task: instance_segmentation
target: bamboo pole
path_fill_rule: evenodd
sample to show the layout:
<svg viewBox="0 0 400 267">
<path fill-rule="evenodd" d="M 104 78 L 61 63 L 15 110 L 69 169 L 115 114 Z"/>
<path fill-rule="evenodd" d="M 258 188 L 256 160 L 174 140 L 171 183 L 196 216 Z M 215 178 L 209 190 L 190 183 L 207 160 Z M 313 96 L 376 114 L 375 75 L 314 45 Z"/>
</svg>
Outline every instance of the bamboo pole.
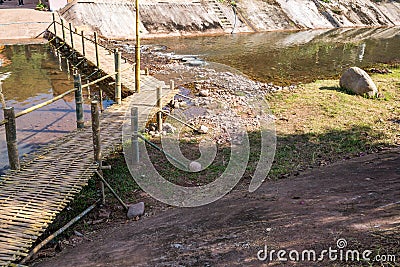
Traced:
<svg viewBox="0 0 400 267">
<path fill-rule="evenodd" d="M 197 129 L 191 125 L 176 117 L 172 115 L 171 114 L 164 111 L 161 111 L 161 112 L 169 117 L 170 117 L 175 120 L 183 124 L 188 127 L 197 132 L 199 130 Z"/>
<path fill-rule="evenodd" d="M 121 52 L 116 49 L 115 50 L 114 54 L 115 64 L 115 73 L 116 71 L 115 80 L 115 102 L 119 105 L 121 105 L 121 87 L 122 89 L 121 80 Z"/>
<path fill-rule="evenodd" d="M 6 104 L 4 96 L 2 92 L 2 82 L 0 79 L 0 100 L 2 107 L 2 109 L 5 109 L 6 108 Z"/>
<path fill-rule="evenodd" d="M 131 139 L 132 147 L 132 151 L 133 155 L 132 159 L 132 163 L 135 165 L 139 164 L 139 157 L 140 159 L 139 152 L 138 133 L 138 107 L 133 107 L 131 110 L 131 125 L 132 135 Z"/>
<path fill-rule="evenodd" d="M 82 41 L 82 54 L 85 58 L 85 41 L 83 40 L 85 40 L 84 36 L 84 32 L 82 30 L 81 33 L 82 39 L 81 37 Z"/>
<path fill-rule="evenodd" d="M 64 22 L 62 18 L 61 21 L 62 32 L 63 42 L 65 43 L 66 40 L 64 39 L 66 39 L 65 36 Z"/>
<path fill-rule="evenodd" d="M 162 153 L 167 157 L 168 157 L 180 165 L 184 168 L 188 168 L 187 167 L 184 163 L 181 162 L 173 156 L 155 144 L 148 140 L 140 134 L 138 134 L 138 137 L 143 140 L 146 144 L 148 144 L 152 147 L 156 149 Z"/>
<path fill-rule="evenodd" d="M 139 30 L 140 32 L 139 25 L 140 27 L 139 8 L 139 0 L 135 0 L 135 9 L 136 21 L 135 25 L 136 33 L 135 55 L 135 87 L 136 93 L 140 93 L 140 37 Z"/>
<path fill-rule="evenodd" d="M 91 89 L 89 83 L 89 79 L 87 79 L 87 84 L 86 88 L 87 87 L 88 98 L 90 101 L 91 97 Z"/>
<path fill-rule="evenodd" d="M 70 68 L 69 61 L 70 60 L 66 59 L 67 71 L 68 79 L 70 79 L 71 73 Z"/>
<path fill-rule="evenodd" d="M 45 106 L 57 101 L 67 95 L 75 91 L 76 89 L 75 87 L 74 89 L 70 89 L 70 90 L 54 98 L 44 102 L 31 107 L 24 110 L 16 114 L 15 117 L 16 118 L 20 117 L 38 109 Z M 0 122 L 0 126 L 4 125 L 5 124 L 7 120 L 6 119 Z"/>
<path fill-rule="evenodd" d="M 59 64 L 59 68 L 61 72 L 63 70 L 62 67 L 62 59 L 60 51 L 57 51 L 57 55 Z"/>
<path fill-rule="evenodd" d="M 11 169 L 15 170 L 19 170 L 20 166 L 18 152 L 17 142 L 16 125 L 14 109 L 13 107 L 8 107 L 4 109 L 4 116 L 6 121 L 7 121 L 5 125 L 6 135 L 7 148 L 10 167 Z"/>
<path fill-rule="evenodd" d="M 98 176 L 101 180 L 101 182 L 107 186 L 110 191 L 114 196 L 120 203 L 124 208 L 126 210 L 130 209 L 129 208 L 122 200 L 111 186 L 104 178 L 102 173 L 99 171 L 95 171 Z"/>
<path fill-rule="evenodd" d="M 57 29 L 55 28 L 57 28 L 55 16 L 55 13 L 52 13 L 53 22 L 54 30 L 54 36 L 57 36 Z"/>
<path fill-rule="evenodd" d="M 56 237 L 62 233 L 68 228 L 87 214 L 97 206 L 98 201 L 92 205 L 69 222 L 61 228 L 51 235 L 44 240 L 33 249 L 20 263 L 23 264 L 27 261 L 34 255 L 44 246 Z"/>
<path fill-rule="evenodd" d="M 97 34 L 98 33 L 94 32 L 94 38 L 95 48 L 96 64 L 97 68 L 100 68 L 99 58 L 98 45 L 98 41 Z"/>
<path fill-rule="evenodd" d="M 84 128 L 84 118 L 83 103 L 82 90 L 81 77 L 79 74 L 75 74 L 74 77 L 74 86 L 76 90 L 75 91 L 76 114 L 76 116 L 77 128 L 80 129 Z"/>
<path fill-rule="evenodd" d="M 101 87 L 99 89 L 99 93 L 100 109 L 102 113 L 104 111 L 103 100 L 103 91 Z"/>
<path fill-rule="evenodd" d="M 73 51 L 74 49 L 73 34 L 72 28 L 72 24 L 70 22 L 69 24 L 70 37 L 71 43 L 71 47 Z"/>
<path fill-rule="evenodd" d="M 157 108 L 158 106 L 157 119 L 158 130 L 161 134 L 163 126 L 162 117 L 162 89 L 161 87 L 157 87 Z"/>
<path fill-rule="evenodd" d="M 92 127 L 93 146 L 94 150 L 94 159 L 95 161 L 98 165 L 98 171 L 101 175 L 102 173 L 102 159 L 101 146 L 100 127 L 99 110 L 98 101 L 92 101 L 91 104 Z M 105 202 L 104 184 L 104 182 L 100 181 L 99 186 L 101 190 L 102 203 L 104 206 Z"/>
</svg>

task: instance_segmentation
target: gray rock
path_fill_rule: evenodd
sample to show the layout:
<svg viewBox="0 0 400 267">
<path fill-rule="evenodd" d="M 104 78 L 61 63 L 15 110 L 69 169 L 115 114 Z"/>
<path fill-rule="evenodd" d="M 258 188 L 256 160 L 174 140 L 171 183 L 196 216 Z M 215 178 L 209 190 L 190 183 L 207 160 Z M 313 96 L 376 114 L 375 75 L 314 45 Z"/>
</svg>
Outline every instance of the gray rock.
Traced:
<svg viewBox="0 0 400 267">
<path fill-rule="evenodd" d="M 378 90 L 375 84 L 372 80 L 370 76 L 363 70 L 357 67 L 351 67 L 345 71 L 342 75 L 340 79 L 340 85 L 341 87 L 351 91 L 358 95 L 362 95 L 366 94 L 371 97 L 378 95 Z"/>
<path fill-rule="evenodd" d="M 209 91 L 207 90 L 202 90 L 199 92 L 199 96 L 204 97 L 208 97 L 209 95 Z"/>
<path fill-rule="evenodd" d="M 145 205 L 144 207 L 144 202 L 139 202 L 139 203 L 131 205 L 129 207 L 128 211 L 127 216 L 129 219 L 134 218 L 140 216 L 142 216 L 144 213 Z"/>
<path fill-rule="evenodd" d="M 201 125 L 197 131 L 198 131 L 198 133 L 204 134 L 208 133 L 208 129 L 209 130 L 207 126 L 203 125 Z"/>
<path fill-rule="evenodd" d="M 202 168 L 201 164 L 196 161 L 192 161 L 189 165 L 189 170 L 193 172 L 198 172 L 202 170 Z"/>
<path fill-rule="evenodd" d="M 166 131 L 166 133 L 170 133 L 171 134 L 175 133 L 176 129 L 177 128 L 173 126 L 169 123 L 164 123 L 163 126 L 163 131 Z"/>
</svg>

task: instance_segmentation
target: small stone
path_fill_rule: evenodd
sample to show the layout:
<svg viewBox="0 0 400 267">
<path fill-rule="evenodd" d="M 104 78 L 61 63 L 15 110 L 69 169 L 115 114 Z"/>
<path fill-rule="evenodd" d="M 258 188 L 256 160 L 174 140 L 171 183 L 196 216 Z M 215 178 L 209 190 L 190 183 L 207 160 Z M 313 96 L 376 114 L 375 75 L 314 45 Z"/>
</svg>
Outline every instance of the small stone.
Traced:
<svg viewBox="0 0 400 267">
<path fill-rule="evenodd" d="M 139 203 L 131 205 L 130 205 L 128 210 L 127 217 L 130 219 L 140 216 L 142 216 L 144 213 L 145 208 L 144 203 L 145 202 L 139 202 Z"/>
<path fill-rule="evenodd" d="M 202 90 L 199 92 L 199 96 L 202 97 L 208 97 L 209 95 L 209 91 L 207 90 Z"/>
<path fill-rule="evenodd" d="M 207 126 L 203 125 L 201 125 L 197 131 L 197 132 L 201 134 L 205 134 L 208 133 L 209 128 Z"/>
<path fill-rule="evenodd" d="M 165 132 L 171 134 L 175 133 L 176 129 L 177 128 L 173 126 L 169 123 L 164 123 L 163 126 L 163 131 L 167 131 Z"/>
<path fill-rule="evenodd" d="M 152 122 L 149 126 L 149 131 L 156 131 L 157 127 L 158 126 L 153 123 Z"/>
<path fill-rule="evenodd" d="M 193 172 L 198 172 L 202 170 L 202 168 L 201 164 L 195 161 L 192 161 L 189 165 L 189 170 Z"/>
<path fill-rule="evenodd" d="M 173 106 L 173 108 L 177 109 L 180 108 L 180 103 L 178 101 L 174 101 Z"/>
<path fill-rule="evenodd" d="M 76 230 L 74 230 L 74 234 L 79 237 L 83 237 L 84 235 L 78 231 Z"/>
</svg>

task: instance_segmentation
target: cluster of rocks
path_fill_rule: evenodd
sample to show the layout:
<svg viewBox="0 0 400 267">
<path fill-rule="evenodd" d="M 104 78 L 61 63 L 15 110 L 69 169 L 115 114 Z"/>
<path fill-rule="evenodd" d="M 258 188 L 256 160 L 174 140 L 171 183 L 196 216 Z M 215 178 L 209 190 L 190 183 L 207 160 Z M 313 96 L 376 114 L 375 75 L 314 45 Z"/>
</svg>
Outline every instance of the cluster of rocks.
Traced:
<svg viewBox="0 0 400 267">
<path fill-rule="evenodd" d="M 188 65 L 182 64 L 182 56 L 178 57 L 171 54 L 166 54 L 162 52 L 156 52 L 156 56 L 159 57 L 165 56 L 171 59 L 153 73 L 156 77 L 167 80 L 171 77 L 177 77 L 175 83 L 191 89 L 192 95 L 191 101 L 184 101 L 180 99 L 171 100 L 168 105 L 172 111 L 177 109 L 186 111 L 191 115 L 190 108 L 202 108 L 206 111 L 205 114 L 196 114 L 190 117 L 188 123 L 196 127 L 198 133 L 206 133 L 217 143 L 222 144 L 230 142 L 234 144 L 241 144 L 246 131 L 255 131 L 260 130 L 261 122 L 270 123 L 274 121 L 274 116 L 270 114 L 267 104 L 264 99 L 266 94 L 285 89 L 293 90 L 297 86 L 291 86 L 283 87 L 251 80 L 244 75 L 233 70 L 229 71 L 217 71 L 212 69 L 210 65 L 207 68 L 203 67 L 195 67 Z M 157 126 L 151 123 L 148 131 L 151 136 L 156 137 L 168 134 L 171 130 L 171 124 L 164 124 L 162 132 L 157 132 Z"/>
<path fill-rule="evenodd" d="M 154 123 L 150 123 L 148 127 L 147 126 L 146 131 L 151 137 L 155 137 L 156 138 L 161 136 L 165 136 L 168 134 L 173 134 L 177 131 L 176 127 L 175 127 L 169 123 L 163 123 L 162 127 L 162 131 L 160 131 L 158 130 L 158 126 Z"/>
</svg>

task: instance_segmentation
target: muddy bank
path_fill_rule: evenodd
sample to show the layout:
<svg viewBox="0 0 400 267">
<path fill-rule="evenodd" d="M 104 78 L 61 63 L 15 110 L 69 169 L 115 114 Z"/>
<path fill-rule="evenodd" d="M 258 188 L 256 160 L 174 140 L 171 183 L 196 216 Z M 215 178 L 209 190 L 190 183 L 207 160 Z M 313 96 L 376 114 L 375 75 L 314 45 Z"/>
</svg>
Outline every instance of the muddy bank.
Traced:
<svg viewBox="0 0 400 267">
<path fill-rule="evenodd" d="M 375 27 L 400 25 L 400 3 L 396 1 L 376 1 L 364 0 L 355 2 L 350 0 L 338 1 L 334 0 L 326 1 L 310 0 L 306 1 L 294 0 L 277 0 L 263 1 L 259 0 L 237 1 L 237 5 L 233 6 L 227 1 L 204 0 L 200 1 L 178 0 L 161 1 L 147 0 L 140 2 L 140 15 L 141 19 L 140 30 L 143 38 L 169 36 L 230 33 L 235 32 L 254 32 L 276 30 L 290 30 L 347 27 Z M 126 0 L 116 3 L 110 0 L 96 0 L 98 1 L 85 2 L 73 1 L 59 12 L 67 21 L 72 22 L 74 26 L 87 31 L 96 31 L 104 37 L 111 39 L 135 39 L 135 2 Z"/>
</svg>

